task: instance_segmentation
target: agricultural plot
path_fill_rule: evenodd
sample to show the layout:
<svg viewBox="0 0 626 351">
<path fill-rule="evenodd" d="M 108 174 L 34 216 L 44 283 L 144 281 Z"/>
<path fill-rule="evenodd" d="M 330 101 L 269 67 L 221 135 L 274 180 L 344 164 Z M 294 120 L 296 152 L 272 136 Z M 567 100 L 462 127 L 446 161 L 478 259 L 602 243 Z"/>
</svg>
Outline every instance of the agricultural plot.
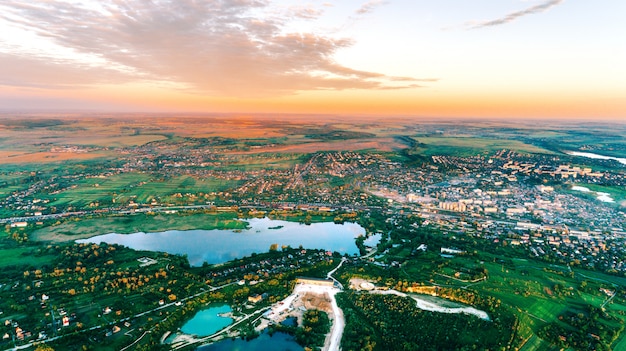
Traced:
<svg viewBox="0 0 626 351">
<path fill-rule="evenodd" d="M 98 135 L 90 137 L 78 137 L 67 140 L 69 142 L 77 145 L 92 146 L 99 146 L 113 148 L 143 145 L 150 142 L 168 139 L 163 135 L 137 134 L 139 135 Z"/>
<path fill-rule="evenodd" d="M 297 164 L 301 163 L 306 156 L 298 153 L 290 154 L 266 154 L 236 154 L 230 155 L 218 166 L 213 168 L 225 171 L 241 171 L 276 170 L 292 169 Z"/>
</svg>

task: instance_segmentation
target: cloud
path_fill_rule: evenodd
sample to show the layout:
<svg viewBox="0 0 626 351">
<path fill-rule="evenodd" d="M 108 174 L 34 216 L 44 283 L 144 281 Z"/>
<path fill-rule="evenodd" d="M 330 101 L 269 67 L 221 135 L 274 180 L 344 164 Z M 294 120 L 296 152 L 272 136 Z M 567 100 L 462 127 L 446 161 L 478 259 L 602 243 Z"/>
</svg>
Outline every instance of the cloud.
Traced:
<svg viewBox="0 0 626 351">
<path fill-rule="evenodd" d="M 89 76 L 91 81 L 97 81 L 101 83 L 115 83 L 128 78 L 124 74 L 111 69 L 88 67 L 78 67 L 67 64 L 25 56 L 10 55 L 5 53 L 0 53 L 0 85 L 28 88 L 53 89 L 70 89 L 78 87 L 85 88 L 87 85 L 85 81 L 85 75 Z"/>
<path fill-rule="evenodd" d="M 519 18 L 524 16 L 543 12 L 564 2 L 564 0 L 550 0 L 545 2 L 528 8 L 523 10 L 511 13 L 503 17 L 496 19 L 487 21 L 483 21 L 476 23 L 469 23 L 466 25 L 468 28 L 475 29 L 487 27 L 500 25 L 512 22 Z"/>
<path fill-rule="evenodd" d="M 288 12 L 288 16 L 301 18 L 308 20 L 313 20 L 318 18 L 325 13 L 323 9 L 307 6 L 298 5 L 289 7 Z"/>
<path fill-rule="evenodd" d="M 36 74 L 11 75 L 11 79 L 3 79 L 0 84 L 45 85 L 97 84 L 101 83 L 116 84 L 144 81 L 169 81 L 192 92 L 220 96 L 255 97 L 286 95 L 305 90 L 413 88 L 420 80 L 409 77 L 389 77 L 384 74 L 354 70 L 337 64 L 333 58 L 337 51 L 354 45 L 352 40 L 313 32 L 291 33 L 285 30 L 294 17 L 315 20 L 323 11 L 313 8 L 291 8 L 279 13 L 268 2 L 259 0 L 221 0 L 205 1 L 183 0 L 112 0 L 78 4 L 57 0 L 34 2 L 27 0 L 3 0 L 0 4 L 0 21 L 27 32 L 40 40 L 51 43 L 50 49 L 36 47 L 5 50 L 0 36 L 0 48 L 5 54 L 13 52 L 13 57 L 28 57 L 28 65 L 35 67 L 40 72 L 57 67 L 62 74 L 47 74 L 45 83 L 39 82 Z M 383 2 L 372 1 L 363 5 L 361 9 L 365 14 Z M 8 62 L 11 58 L 4 56 L 0 59 Z"/>
<path fill-rule="evenodd" d="M 372 12 L 378 7 L 388 3 L 387 1 L 381 0 L 370 0 L 362 5 L 359 9 L 356 10 L 356 14 L 359 15 L 363 15 L 368 14 Z"/>
</svg>

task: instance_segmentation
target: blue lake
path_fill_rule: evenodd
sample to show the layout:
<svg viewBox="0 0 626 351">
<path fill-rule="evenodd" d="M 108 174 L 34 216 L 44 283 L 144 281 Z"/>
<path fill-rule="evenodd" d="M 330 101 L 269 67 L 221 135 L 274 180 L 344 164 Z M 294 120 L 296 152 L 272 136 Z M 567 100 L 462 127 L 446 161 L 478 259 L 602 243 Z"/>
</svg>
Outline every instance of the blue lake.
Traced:
<svg viewBox="0 0 626 351">
<path fill-rule="evenodd" d="M 296 327 L 298 326 L 298 322 L 296 317 L 288 317 L 280 323 L 281 325 L 291 327 Z"/>
<path fill-rule="evenodd" d="M 228 339 L 209 345 L 198 348 L 197 351 L 239 351 L 243 350 L 248 351 L 304 351 L 303 347 L 296 343 L 292 335 L 280 332 L 276 332 L 271 337 L 266 331 L 258 337 L 249 341 L 247 341 L 240 339 Z"/>
<path fill-rule="evenodd" d="M 228 326 L 233 322 L 232 318 L 220 316 L 222 315 L 220 314 L 233 312 L 232 311 L 231 307 L 227 305 L 221 305 L 215 306 L 200 311 L 196 313 L 193 318 L 188 321 L 182 326 L 181 331 L 187 334 L 196 335 L 202 337 L 211 335 Z"/>
<path fill-rule="evenodd" d="M 181 231 L 175 230 L 151 233 L 118 234 L 114 233 L 96 236 L 88 239 L 77 240 L 78 243 L 99 243 L 120 244 L 137 250 L 156 251 L 187 255 L 189 262 L 192 266 L 200 266 L 205 262 L 211 264 L 222 263 L 256 253 L 267 252 L 271 244 L 286 245 L 294 248 L 301 247 L 311 249 L 322 249 L 351 255 L 359 253 L 355 243 L 355 238 L 366 233 L 363 227 L 355 223 L 337 224 L 330 222 L 307 225 L 286 221 L 254 218 L 245 220 L 249 224 L 249 228 L 238 232 L 230 230 L 195 230 Z"/>
</svg>

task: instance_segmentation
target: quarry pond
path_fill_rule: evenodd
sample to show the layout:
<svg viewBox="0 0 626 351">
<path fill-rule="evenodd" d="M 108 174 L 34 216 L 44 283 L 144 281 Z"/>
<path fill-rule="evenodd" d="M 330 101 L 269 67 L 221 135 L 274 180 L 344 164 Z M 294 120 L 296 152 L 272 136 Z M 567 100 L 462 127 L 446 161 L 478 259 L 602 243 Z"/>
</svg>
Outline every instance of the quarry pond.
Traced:
<svg viewBox="0 0 626 351">
<path fill-rule="evenodd" d="M 195 335 L 202 337 L 211 335 L 231 324 L 232 324 L 233 319 L 225 316 L 233 311 L 228 305 L 217 305 L 197 312 L 192 319 L 188 321 L 182 326 L 181 330 L 183 333 Z"/>
<path fill-rule="evenodd" d="M 317 223 L 306 225 L 298 223 L 266 218 L 254 218 L 245 220 L 248 224 L 248 228 L 243 230 L 188 230 L 184 231 L 174 230 L 161 232 L 124 234 L 111 233 L 97 236 L 86 239 L 77 240 L 78 243 L 105 243 L 123 245 L 136 250 L 159 251 L 174 254 L 187 255 L 190 265 L 195 266 L 200 266 L 205 262 L 212 264 L 222 263 L 256 253 L 267 252 L 272 244 L 278 244 L 278 248 L 284 245 L 295 248 L 300 247 L 311 249 L 322 249 L 349 255 L 358 254 L 355 238 L 366 233 L 364 228 L 355 223 L 336 224 L 331 222 Z"/>
</svg>

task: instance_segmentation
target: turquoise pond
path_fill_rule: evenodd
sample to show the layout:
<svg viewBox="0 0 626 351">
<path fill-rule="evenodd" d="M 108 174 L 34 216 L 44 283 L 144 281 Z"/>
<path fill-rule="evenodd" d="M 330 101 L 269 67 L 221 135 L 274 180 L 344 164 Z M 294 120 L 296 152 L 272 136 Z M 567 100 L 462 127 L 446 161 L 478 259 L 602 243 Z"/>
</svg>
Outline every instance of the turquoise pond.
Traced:
<svg viewBox="0 0 626 351">
<path fill-rule="evenodd" d="M 183 333 L 196 335 L 202 337 L 211 335 L 233 323 L 232 318 L 222 316 L 222 314 L 233 312 L 232 311 L 231 307 L 227 305 L 216 305 L 200 311 L 195 314 L 193 318 L 186 322 L 181 329 Z"/>
</svg>

